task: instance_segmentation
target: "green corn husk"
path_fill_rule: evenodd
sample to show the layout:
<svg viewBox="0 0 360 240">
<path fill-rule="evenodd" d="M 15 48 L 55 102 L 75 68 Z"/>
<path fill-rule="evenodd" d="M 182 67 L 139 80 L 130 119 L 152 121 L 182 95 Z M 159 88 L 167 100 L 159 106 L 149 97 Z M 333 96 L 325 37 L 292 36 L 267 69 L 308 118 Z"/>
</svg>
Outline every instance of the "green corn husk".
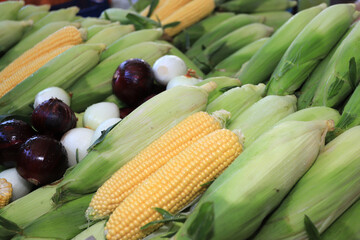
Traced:
<svg viewBox="0 0 360 240">
<path fill-rule="evenodd" d="M 339 112 L 335 109 L 328 107 L 321 106 L 319 107 L 312 107 L 300 110 L 289 115 L 281 120 L 276 124 L 279 124 L 288 121 L 306 121 L 325 120 L 333 120 L 336 125 L 339 120 L 340 116 Z"/>
<path fill-rule="evenodd" d="M 101 25 L 102 24 L 98 25 L 96 24 L 91 26 L 87 28 L 87 39 L 89 39 L 93 37 L 94 35 L 103 30 L 110 27 L 117 26 L 119 25 L 119 22 L 113 22 L 113 23 Z"/>
<path fill-rule="evenodd" d="M 32 25 L 32 21 L 21 21 L 3 20 L 5 21 L 0 21 L 0 52 L 4 52 L 6 51 L 15 44 L 20 41 L 26 28 Z"/>
<path fill-rule="evenodd" d="M 272 212 L 301 177 L 311 166 L 318 154 L 320 149 L 323 145 L 325 135 L 328 129 L 333 126 L 329 121 L 316 121 L 304 122 L 290 121 L 276 126 L 262 135 L 236 159 L 210 186 L 201 198 L 196 207 L 176 235 L 176 240 L 190 239 L 188 236 L 192 224 L 196 218 L 202 204 L 208 202 L 212 202 L 214 208 L 213 231 L 213 235 L 207 239 L 211 240 L 224 239 L 235 239 L 240 240 L 249 238 L 260 225 L 266 216 Z"/>
<path fill-rule="evenodd" d="M 191 58 L 196 58 L 202 52 L 204 47 L 207 47 L 221 38 L 225 36 L 242 27 L 252 23 L 260 23 L 264 21 L 264 18 L 259 16 L 254 16 L 246 14 L 239 14 L 224 21 L 220 24 L 207 33 L 200 37 L 186 53 L 187 56 Z"/>
<path fill-rule="evenodd" d="M 26 115 L 31 114 L 33 102 L 37 93 L 51 86 L 56 86 L 65 89 L 69 87 L 81 76 L 97 65 L 100 57 L 100 53 L 104 50 L 105 46 L 104 44 L 81 44 L 72 47 L 66 51 L 51 60 L 34 73 L 17 85 L 3 96 L 0 99 L 0 114 L 15 114 Z"/>
<path fill-rule="evenodd" d="M 34 24 L 35 23 L 39 21 L 39 20 L 48 15 L 49 12 L 36 12 L 26 17 L 24 20 L 32 20 Z"/>
<path fill-rule="evenodd" d="M 320 5 L 315 7 L 302 11 L 298 13 L 288 20 L 283 26 L 279 28 L 261 49 L 251 58 L 247 64 L 243 65 L 239 74 L 239 78 L 243 84 L 256 84 L 266 82 L 271 75 L 284 54 L 293 41 L 296 37 L 310 21 L 324 9 L 326 8 L 326 5 Z"/>
<path fill-rule="evenodd" d="M 212 72 L 212 73 L 219 72 L 223 73 L 224 72 L 228 72 L 235 73 L 240 70 L 241 66 L 246 62 L 251 59 L 252 56 L 267 42 L 269 38 L 267 36 L 266 38 L 262 38 L 251 43 L 245 46 L 234 53 L 227 57 L 215 66 Z"/>
<path fill-rule="evenodd" d="M 356 63 L 360 63 L 360 40 L 360 25 L 359 21 L 347 36 L 328 56 L 329 60 L 325 59 L 323 60 L 325 66 L 319 66 L 319 70 L 315 69 L 314 73 L 310 76 L 309 82 L 312 82 L 312 78 L 316 76 L 317 83 L 316 90 L 312 89 L 309 91 L 314 91 L 314 95 L 310 101 L 312 106 L 320 106 L 337 107 L 355 88 L 358 84 L 360 79 L 360 67 L 356 69 L 357 71 L 356 76 L 350 76 L 349 63 L 353 57 Z M 318 74 L 317 71 L 321 71 Z"/>
<path fill-rule="evenodd" d="M 229 130 L 240 129 L 245 137 L 244 148 L 248 147 L 259 137 L 265 132 L 275 125 L 279 121 L 290 114 L 296 112 L 296 97 L 292 95 L 286 96 L 267 96 L 258 101 L 246 110 L 239 116 L 237 118 L 233 118 L 231 123 L 228 127 Z"/>
<path fill-rule="evenodd" d="M 80 195 L 96 191 L 112 174 L 129 161 L 139 152 L 183 119 L 194 113 L 205 109 L 207 104 L 208 93 L 216 88 L 216 84 L 212 82 L 200 87 L 192 86 L 179 86 L 163 92 L 153 97 L 141 105 L 133 111 L 118 124 L 113 130 L 108 133 L 103 141 L 94 147 L 83 160 L 79 163 L 68 173 L 64 177 L 57 189 L 57 194 L 53 197 L 54 203 L 59 203 Z"/>
<path fill-rule="evenodd" d="M 133 25 L 116 25 L 118 26 L 113 26 L 102 30 L 96 34 L 86 42 L 89 43 L 103 43 L 107 46 L 111 45 L 112 44 L 119 39 L 127 34 L 134 31 L 135 29 Z"/>
<path fill-rule="evenodd" d="M 23 1 L 5 1 L 0 3 L 0 21 L 5 20 L 16 20 L 18 11 L 24 6 L 25 2 Z"/>
<path fill-rule="evenodd" d="M 354 4 L 337 4 L 329 7 L 316 16 L 298 35 L 287 50 L 273 73 L 267 86 L 267 94 L 285 95 L 294 93 L 302 84 L 320 62 L 330 51 L 347 30 L 351 23 L 356 19 L 360 12 L 356 12 Z"/>
<path fill-rule="evenodd" d="M 196 84 L 196 86 L 202 86 L 210 82 L 215 82 L 217 85 L 216 89 L 209 93 L 208 102 L 208 104 L 212 102 L 225 92 L 230 88 L 238 87 L 242 84 L 241 83 L 238 79 L 227 77 L 215 77 L 211 78 L 208 78 Z"/>
<path fill-rule="evenodd" d="M 113 94 L 112 94 L 103 101 L 108 102 L 110 102 L 115 103 L 118 107 L 120 109 L 128 106 L 120 100 Z"/>
<path fill-rule="evenodd" d="M 265 223 L 263 227 L 255 238 L 256 240 L 267 239 L 305 239 L 307 236 L 304 223 L 304 216 L 307 215 L 312 221 L 320 233 L 321 233 L 360 197 L 360 176 L 359 172 L 360 166 L 360 147 L 356 143 L 360 141 L 360 127 L 355 127 L 350 129 L 326 145 L 311 168 L 300 180 L 278 208 Z"/>
<path fill-rule="evenodd" d="M 67 90 L 73 93 L 71 108 L 77 112 L 82 112 L 89 106 L 100 101 L 102 101 L 112 93 L 112 87 L 111 83 L 114 73 L 119 65 L 123 62 L 131 58 L 140 58 L 152 65 L 157 59 L 166 54 L 167 54 L 170 48 L 168 45 L 151 42 L 143 42 L 129 47 L 109 57 L 103 61 L 86 74 L 79 78 L 74 85 L 73 85 Z"/>
<path fill-rule="evenodd" d="M 286 11 L 276 11 L 272 12 L 265 12 L 252 14 L 256 16 L 261 16 L 265 18 L 264 24 L 268 26 L 273 27 L 275 31 L 276 30 L 279 28 L 293 16 L 290 12 Z"/>
<path fill-rule="evenodd" d="M 232 72 L 228 71 L 227 72 L 223 71 L 225 72 L 219 71 L 213 71 L 215 72 L 211 72 L 207 74 L 205 78 L 220 77 L 224 76 L 229 77 L 236 78 L 236 72 Z"/>
<path fill-rule="evenodd" d="M 297 1 L 281 0 L 233 0 L 224 3 L 220 5 L 221 10 L 222 9 L 227 10 L 234 12 L 248 13 L 257 12 L 262 12 L 281 11 L 294 7 L 297 5 Z"/>
<path fill-rule="evenodd" d="M 333 239 L 342 240 L 353 240 L 360 239 L 360 199 L 359 199 L 348 209 L 346 210 L 344 214 L 339 217 L 321 236 L 321 239 L 326 240 L 335 240 Z"/>
<path fill-rule="evenodd" d="M 47 37 L 51 34 L 62 28 L 66 26 L 73 25 L 78 25 L 78 23 L 72 23 L 65 21 L 59 21 L 57 22 L 49 23 L 42 28 L 30 35 L 26 37 L 23 36 L 21 40 L 14 46 L 5 53 L 0 59 L 0 70 L 4 69 L 10 63 L 17 58 L 26 51 L 28 50 Z"/>
<path fill-rule="evenodd" d="M 87 17 L 83 19 L 82 19 L 81 23 L 81 27 L 86 28 L 88 28 L 95 25 L 106 25 L 111 24 L 111 21 L 106 20 L 93 17 Z"/>
<path fill-rule="evenodd" d="M 209 32 L 217 26 L 226 20 L 234 16 L 235 16 L 235 14 L 231 12 L 214 12 L 216 13 L 198 22 L 187 28 L 180 33 L 174 37 L 173 42 L 174 45 L 178 48 L 184 52 L 188 50 L 194 43 L 196 41 L 205 34 Z"/>
<path fill-rule="evenodd" d="M 330 5 L 330 0 L 298 0 L 298 11 L 302 11 L 303 10 L 314 6 L 319 4 L 324 3 L 328 5 Z"/>
<path fill-rule="evenodd" d="M 227 122 L 228 126 L 232 121 L 232 119 L 235 119 L 247 109 L 262 98 L 265 93 L 265 85 L 263 84 L 255 85 L 247 84 L 240 87 L 237 87 L 229 90 L 224 93 L 217 98 L 215 100 L 208 104 L 206 111 L 210 114 L 216 111 L 223 109 L 231 113 L 231 118 Z"/>
<path fill-rule="evenodd" d="M 48 185 L 40 188 L 13 202 L 1 209 L 0 210 L 0 214 L 1 218 L 3 218 L 16 224 L 19 228 L 23 228 L 30 223 L 41 216 L 52 210 L 54 206 L 50 198 L 55 194 L 56 190 L 55 186 Z M 5 225 L 3 221 L 1 221 L 0 226 L 0 237 L 5 240 L 7 236 L 8 237 L 15 236 L 16 232 L 7 230 L 9 226 Z"/>
<path fill-rule="evenodd" d="M 19 20 L 23 20 L 27 18 L 33 14 L 35 13 L 44 12 L 49 12 L 51 6 L 48 4 L 39 5 L 39 6 L 31 4 L 27 4 L 20 9 L 17 14 L 17 19 Z"/>
<path fill-rule="evenodd" d="M 96 239 L 97 240 L 106 240 L 105 237 L 104 230 L 106 222 L 106 220 L 104 220 L 96 223 L 90 227 L 84 230 L 73 238 L 71 239 L 74 240 L 82 240 L 87 239 L 92 237 Z"/>
<path fill-rule="evenodd" d="M 99 18 L 109 20 L 113 22 L 115 21 L 119 21 L 122 24 L 130 24 L 131 22 L 126 16 L 130 13 L 135 13 L 134 11 L 125 9 L 117 8 L 108 8 L 102 12 Z"/>
</svg>

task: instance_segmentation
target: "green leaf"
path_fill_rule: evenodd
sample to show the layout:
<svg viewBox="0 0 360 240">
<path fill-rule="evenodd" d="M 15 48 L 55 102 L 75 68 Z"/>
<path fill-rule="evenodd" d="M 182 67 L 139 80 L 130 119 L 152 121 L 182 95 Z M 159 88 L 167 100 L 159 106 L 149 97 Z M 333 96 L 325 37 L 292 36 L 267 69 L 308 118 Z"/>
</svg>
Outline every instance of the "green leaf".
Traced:
<svg viewBox="0 0 360 240">
<path fill-rule="evenodd" d="M 105 20 L 111 20 L 107 12 L 105 10 L 104 14 Z"/>
<path fill-rule="evenodd" d="M 153 209 L 160 213 L 163 217 L 163 219 L 150 222 L 145 225 L 141 227 L 141 230 L 143 230 L 151 226 L 161 223 L 178 222 L 185 222 L 186 218 L 187 220 L 186 216 L 180 215 L 173 215 L 165 210 L 161 208 L 155 208 Z"/>
<path fill-rule="evenodd" d="M 177 21 L 175 22 L 174 22 L 167 24 L 161 27 L 164 29 L 174 27 L 180 24 L 182 22 Z"/>
<path fill-rule="evenodd" d="M 320 234 L 317 229 L 316 227 L 311 220 L 306 214 L 304 218 L 305 229 L 307 233 L 309 240 L 321 240 Z"/>
<path fill-rule="evenodd" d="M 104 140 L 106 136 L 117 124 L 121 122 L 121 119 L 120 121 L 106 129 L 107 130 L 101 131 L 101 135 L 87 150 L 88 152 L 92 150 L 100 143 Z"/>
<path fill-rule="evenodd" d="M 11 231 L 12 232 L 20 232 L 21 230 L 21 228 L 15 223 L 1 216 L 0 217 L 0 225 L 7 230 Z"/>
<path fill-rule="evenodd" d="M 333 82 L 330 86 L 328 90 L 328 99 L 330 99 L 337 95 L 343 86 L 345 82 L 337 77 L 335 81 L 336 82 Z"/>
<path fill-rule="evenodd" d="M 207 187 L 211 185 L 214 181 L 214 180 L 207 182 L 201 185 L 201 187 Z"/>
<path fill-rule="evenodd" d="M 185 49 L 188 50 L 191 48 L 190 36 L 188 32 L 186 30 L 185 33 Z"/>
<path fill-rule="evenodd" d="M 354 122 L 356 120 L 357 116 L 350 113 L 344 112 L 343 113 L 339 122 L 338 121 L 337 127 L 342 129 L 345 130 L 346 130 L 348 126 Z"/>
<path fill-rule="evenodd" d="M 173 231 L 175 232 L 170 232 L 160 237 L 163 238 L 170 238 L 176 235 L 177 231 Z"/>
<path fill-rule="evenodd" d="M 150 17 L 157 6 L 159 2 L 159 0 L 152 0 L 151 2 L 149 11 L 147 15 L 148 19 Z"/>
<path fill-rule="evenodd" d="M 79 155 L 78 148 L 76 148 L 76 162 L 78 165 L 79 161 Z"/>
<path fill-rule="evenodd" d="M 354 57 L 352 57 L 349 62 L 349 83 L 352 89 L 354 90 L 356 88 L 357 82 L 357 67 L 356 62 Z"/>
<path fill-rule="evenodd" d="M 163 217 L 165 219 L 172 218 L 173 216 L 173 215 L 164 209 L 160 208 L 156 208 L 155 206 L 155 210 L 160 213 Z"/>
<path fill-rule="evenodd" d="M 197 240 L 206 240 L 211 238 L 213 234 L 214 228 L 214 207 L 212 202 L 204 202 L 200 207 L 199 211 L 194 220 L 189 227 L 187 233 L 190 238 L 190 239 Z"/>
<path fill-rule="evenodd" d="M 230 86 L 224 87 L 220 89 L 220 92 L 224 92 L 223 93 L 231 89 L 238 87 L 239 86 L 233 85 L 235 86 Z"/>
<path fill-rule="evenodd" d="M 157 27 L 159 26 L 158 22 L 155 21 L 151 19 L 147 18 L 135 13 L 128 13 L 126 16 L 129 20 L 131 22 L 135 25 L 137 25 L 141 27 L 142 28 L 150 28 L 154 26 Z"/>
</svg>

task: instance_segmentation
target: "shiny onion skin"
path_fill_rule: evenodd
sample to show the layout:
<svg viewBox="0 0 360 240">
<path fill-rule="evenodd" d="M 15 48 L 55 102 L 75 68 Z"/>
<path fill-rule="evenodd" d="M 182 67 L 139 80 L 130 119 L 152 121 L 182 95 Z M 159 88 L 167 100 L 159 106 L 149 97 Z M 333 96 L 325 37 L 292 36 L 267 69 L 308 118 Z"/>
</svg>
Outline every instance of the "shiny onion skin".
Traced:
<svg viewBox="0 0 360 240">
<path fill-rule="evenodd" d="M 30 125 L 25 122 L 21 120 L 11 119 L 13 120 L 8 120 L 0 123 L 0 163 L 7 167 L 15 167 L 18 157 L 18 152 L 22 144 L 28 139 L 35 135 L 35 132 Z"/>
<path fill-rule="evenodd" d="M 17 170 L 20 175 L 27 180 L 32 183 L 38 186 L 48 184 L 52 182 L 61 178 L 65 172 L 67 168 L 68 164 L 68 159 L 66 151 L 64 147 L 60 142 L 55 139 L 51 138 L 47 136 L 36 136 L 31 138 L 24 143 L 20 149 L 19 155 L 20 155 L 17 165 Z"/>
<path fill-rule="evenodd" d="M 36 130 L 38 130 L 42 134 L 51 136 L 57 138 L 55 139 L 60 139 L 63 134 L 76 126 L 77 119 L 74 113 L 69 106 L 60 100 L 55 98 L 51 98 L 37 106 L 34 110 L 32 114 L 32 123 Z"/>
<path fill-rule="evenodd" d="M 155 79 L 153 71 L 151 67 L 148 63 L 141 59 L 130 59 L 123 62 L 116 70 L 113 76 L 112 85 L 113 93 L 122 101 L 131 107 L 136 107 L 140 105 L 144 99 L 151 93 L 154 86 L 154 79 Z"/>
</svg>

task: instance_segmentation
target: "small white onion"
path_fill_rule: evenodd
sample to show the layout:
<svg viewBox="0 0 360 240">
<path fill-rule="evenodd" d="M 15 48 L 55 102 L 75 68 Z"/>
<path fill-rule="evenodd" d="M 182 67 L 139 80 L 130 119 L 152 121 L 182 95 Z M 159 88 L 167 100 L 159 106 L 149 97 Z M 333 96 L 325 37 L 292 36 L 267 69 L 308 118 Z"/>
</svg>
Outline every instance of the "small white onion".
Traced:
<svg viewBox="0 0 360 240">
<path fill-rule="evenodd" d="M 178 76 L 185 75 L 187 72 L 187 67 L 184 61 L 180 58 L 174 55 L 165 55 L 157 60 L 154 64 L 153 66 L 153 70 L 157 81 L 162 85 L 166 86 L 170 80 Z"/>
<path fill-rule="evenodd" d="M 122 119 L 120 118 L 110 118 L 101 123 L 96 129 L 93 135 L 92 140 L 91 142 L 93 143 L 101 136 L 101 132 L 108 129 L 110 127 L 117 123 Z"/>
<path fill-rule="evenodd" d="M 172 79 L 171 79 L 166 88 L 167 90 L 177 86 L 184 85 L 194 85 L 200 82 L 202 80 L 192 77 L 185 76 L 183 75 L 184 76 L 179 76 Z"/>
<path fill-rule="evenodd" d="M 5 178 L 8 182 L 12 184 L 12 187 L 13 191 L 11 201 L 13 201 L 22 197 L 26 195 L 31 191 L 32 185 L 32 184 L 20 176 L 17 171 L 16 168 L 11 168 L 0 172 L 0 178 Z"/>
<path fill-rule="evenodd" d="M 66 91 L 61 88 L 57 87 L 50 87 L 41 91 L 36 95 L 34 103 L 34 108 L 35 108 L 40 104 L 45 101 L 49 100 L 51 98 L 56 98 L 62 101 L 69 106 L 70 106 L 70 96 Z"/>
<path fill-rule="evenodd" d="M 81 161 L 87 154 L 87 150 L 90 146 L 91 144 L 91 140 L 94 133 L 94 131 L 90 129 L 84 128 L 75 128 L 70 130 L 63 135 L 61 139 L 61 142 L 65 148 L 67 152 L 68 157 L 68 161 L 69 167 L 77 164 L 76 157 L 76 151 L 78 148 L 78 160 Z"/>
<path fill-rule="evenodd" d="M 102 102 L 91 105 L 85 111 L 83 121 L 84 126 L 91 129 L 95 130 L 101 123 L 108 119 L 113 118 L 119 118 L 120 116 L 120 111 L 116 104 L 115 103 L 107 102 Z"/>
</svg>

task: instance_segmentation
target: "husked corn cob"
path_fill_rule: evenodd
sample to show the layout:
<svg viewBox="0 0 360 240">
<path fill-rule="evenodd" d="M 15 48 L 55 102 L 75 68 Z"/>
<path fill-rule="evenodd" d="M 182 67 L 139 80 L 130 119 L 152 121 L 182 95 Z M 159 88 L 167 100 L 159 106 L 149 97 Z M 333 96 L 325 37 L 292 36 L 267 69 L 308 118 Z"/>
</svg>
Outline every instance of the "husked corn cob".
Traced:
<svg viewBox="0 0 360 240">
<path fill-rule="evenodd" d="M 3 20 L 14 20 L 17 18 L 17 14 L 20 9 L 24 6 L 25 2 L 23 1 L 5 1 L 0 3 L 0 21 Z"/>
<path fill-rule="evenodd" d="M 161 21 L 168 17 L 174 12 L 188 3 L 192 1 L 190 0 L 168 0 L 160 7 L 151 15 L 151 19 L 156 20 L 160 19 L 159 20 Z"/>
<path fill-rule="evenodd" d="M 24 80 L 48 62 L 60 54 L 64 52 L 70 48 L 75 45 L 68 45 L 66 46 L 62 46 L 58 48 L 53 49 L 52 51 L 48 53 L 44 53 L 43 55 L 36 58 L 30 62 L 29 61 L 28 65 L 24 65 L 18 69 L 19 70 L 13 72 L 11 76 L 5 79 L 1 82 L 0 83 L 0 98 L 4 95 L 18 84 Z"/>
<path fill-rule="evenodd" d="M 188 204 L 206 189 L 203 185 L 215 179 L 242 151 L 241 141 L 237 135 L 229 130 L 225 129 L 219 129 L 201 138 L 174 157 L 166 164 L 143 182 L 140 186 L 119 205 L 111 216 L 106 225 L 107 239 L 125 239 L 129 240 L 142 238 L 159 227 L 159 225 L 150 227 L 144 230 L 139 229 L 144 225 L 152 221 L 159 220 L 163 217 L 152 208 L 158 207 L 162 208 L 172 213 L 176 213 Z"/>
<path fill-rule="evenodd" d="M 213 0 L 193 0 L 180 8 L 174 12 L 169 16 L 162 21 L 162 24 L 165 25 L 170 23 L 179 21 L 180 22 L 177 26 L 165 29 L 165 33 L 167 33 L 170 37 L 175 35 L 184 29 L 188 27 L 210 14 L 214 9 L 215 5 Z"/>
<path fill-rule="evenodd" d="M 211 185 L 201 198 L 194 210 L 177 233 L 175 239 L 180 240 L 189 239 L 188 234 L 189 228 L 197 228 L 191 225 L 196 218 L 203 203 L 212 202 L 214 207 L 213 226 L 212 234 L 207 240 L 233 239 L 240 240 L 249 238 L 261 224 L 265 217 L 272 212 L 306 171 L 311 167 L 323 145 L 326 132 L 333 124 L 329 121 L 316 121 L 304 122 L 290 121 L 276 126 L 262 135 L 238 157 L 234 161 Z M 273 238 L 265 238 L 268 240 Z"/>
<path fill-rule="evenodd" d="M 5 180 L 7 179 L 4 178 L 0 178 L 0 209 L 6 206 L 9 202 L 12 196 L 13 189 L 12 188 L 12 184 Z"/>
<path fill-rule="evenodd" d="M 93 198 L 87 211 L 87 218 L 94 219 L 103 218 L 111 214 L 120 203 L 128 196 L 146 179 L 175 156 L 202 137 L 222 127 L 219 121 L 205 112 L 199 112 L 189 116 L 144 149 L 129 162 L 122 167 L 108 180 L 99 188 Z M 230 118 L 228 111 L 225 115 Z"/>
<path fill-rule="evenodd" d="M 359 172 L 360 166 L 360 148 L 358 144 L 353 144 L 360 141 L 360 127 L 357 126 L 345 132 L 326 145 L 311 168 L 299 181 L 277 209 L 265 223 L 255 239 L 257 240 L 264 239 L 303 239 L 307 238 L 307 234 L 305 230 L 304 217 L 306 215 L 310 218 L 320 233 L 324 232 L 330 225 L 334 221 L 360 197 L 360 176 Z"/>
<path fill-rule="evenodd" d="M 20 41 L 26 28 L 32 25 L 33 21 L 19 21 L 3 20 L 5 21 L 0 21 L 0 52 L 4 52 L 19 41 Z"/>
<path fill-rule="evenodd" d="M 67 26 L 57 31 L 46 38 L 24 53 L 10 64 L 4 69 L 0 73 L 0 82 L 1 82 L 10 77 L 16 72 L 23 66 L 28 64 L 47 53 L 54 49 L 69 45 L 76 45 L 82 43 L 83 39 L 81 31 L 76 28 L 72 26 Z"/>
<path fill-rule="evenodd" d="M 273 73 L 267 86 L 267 94 L 285 95 L 294 93 L 303 83 L 319 63 L 321 59 L 325 58 L 330 51 L 347 30 L 351 23 L 358 17 L 359 13 L 355 9 L 355 4 L 338 4 L 329 7 L 316 16 L 298 35 L 287 50 Z"/>
</svg>

